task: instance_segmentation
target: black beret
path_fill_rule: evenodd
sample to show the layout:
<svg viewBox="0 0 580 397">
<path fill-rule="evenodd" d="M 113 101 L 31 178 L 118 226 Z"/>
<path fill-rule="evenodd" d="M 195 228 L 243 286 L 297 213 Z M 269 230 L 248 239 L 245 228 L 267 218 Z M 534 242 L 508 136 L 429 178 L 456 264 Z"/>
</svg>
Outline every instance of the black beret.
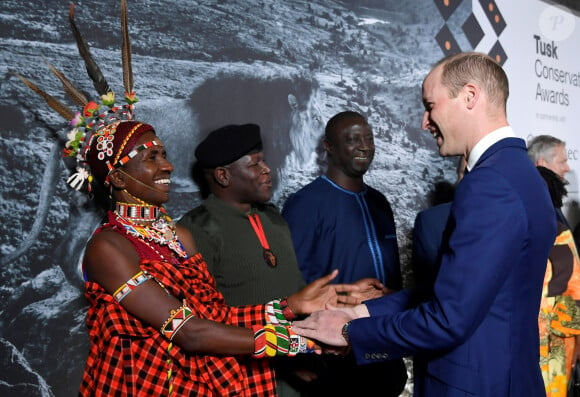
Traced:
<svg viewBox="0 0 580 397">
<path fill-rule="evenodd" d="M 214 168 L 232 163 L 247 154 L 253 152 L 262 150 L 262 143 L 259 126 L 255 124 L 246 124 L 242 125 L 228 125 L 213 131 L 199 144 L 195 150 L 195 156 L 200 167 L 205 168 Z"/>
</svg>

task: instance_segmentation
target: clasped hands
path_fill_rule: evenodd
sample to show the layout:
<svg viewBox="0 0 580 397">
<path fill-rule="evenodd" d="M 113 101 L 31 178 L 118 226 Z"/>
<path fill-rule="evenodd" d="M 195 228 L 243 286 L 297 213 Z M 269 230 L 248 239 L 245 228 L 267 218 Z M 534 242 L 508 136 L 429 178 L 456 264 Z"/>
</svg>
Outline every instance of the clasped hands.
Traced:
<svg viewBox="0 0 580 397">
<path fill-rule="evenodd" d="M 352 284 L 329 284 L 337 275 L 337 270 L 313 282 L 294 295 L 288 298 L 289 307 L 297 314 L 313 314 L 302 320 L 293 322 L 292 328 L 295 333 L 305 336 L 318 342 L 316 353 L 345 354 L 349 349 L 348 344 L 342 334 L 342 329 L 345 323 L 353 319 L 370 316 L 366 306 L 360 303 L 366 300 L 380 297 L 392 292 L 377 279 L 369 278 L 362 279 Z M 298 310 L 293 309 L 291 298 L 299 299 L 301 306 Z"/>
</svg>

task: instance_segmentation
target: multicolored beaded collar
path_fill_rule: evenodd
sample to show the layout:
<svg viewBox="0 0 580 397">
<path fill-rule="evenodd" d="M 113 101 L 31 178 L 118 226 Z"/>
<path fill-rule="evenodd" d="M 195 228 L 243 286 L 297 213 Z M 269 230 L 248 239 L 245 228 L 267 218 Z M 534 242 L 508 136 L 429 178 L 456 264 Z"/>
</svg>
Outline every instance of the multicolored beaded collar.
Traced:
<svg viewBox="0 0 580 397">
<path fill-rule="evenodd" d="M 127 233 L 137 238 L 141 239 L 147 244 L 148 241 L 167 247 L 177 255 L 186 259 L 188 255 L 178 237 L 175 231 L 174 222 L 163 207 L 135 204 L 121 203 L 117 203 L 115 213 L 117 220 L 123 227 Z M 141 225 L 134 223 L 140 221 L 152 221 L 151 225 Z"/>
</svg>

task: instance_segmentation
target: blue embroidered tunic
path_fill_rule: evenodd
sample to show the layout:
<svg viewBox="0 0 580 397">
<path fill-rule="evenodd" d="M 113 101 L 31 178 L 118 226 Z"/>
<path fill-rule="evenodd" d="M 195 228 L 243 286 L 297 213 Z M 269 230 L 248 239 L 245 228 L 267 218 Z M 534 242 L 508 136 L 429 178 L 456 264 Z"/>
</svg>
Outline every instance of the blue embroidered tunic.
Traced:
<svg viewBox="0 0 580 397">
<path fill-rule="evenodd" d="M 343 189 L 325 176 L 321 176 L 289 197 L 284 205 L 282 213 L 291 230 L 293 242 L 301 271 L 306 282 L 310 282 L 338 268 L 340 272 L 334 282 L 341 283 L 353 282 L 362 278 L 371 277 L 379 278 L 388 288 L 401 289 L 402 282 L 394 216 L 390 204 L 385 196 L 367 184 L 362 192 L 353 192 Z"/>
</svg>

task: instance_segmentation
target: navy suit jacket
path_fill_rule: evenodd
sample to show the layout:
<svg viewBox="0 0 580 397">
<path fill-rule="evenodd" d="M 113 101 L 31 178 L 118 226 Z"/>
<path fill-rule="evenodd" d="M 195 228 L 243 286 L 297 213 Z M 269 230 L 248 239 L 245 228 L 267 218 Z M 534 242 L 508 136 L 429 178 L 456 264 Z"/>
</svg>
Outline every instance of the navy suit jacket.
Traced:
<svg viewBox="0 0 580 397">
<path fill-rule="evenodd" d="M 447 247 L 443 254 L 431 299 L 407 310 L 413 291 L 409 289 L 366 302 L 371 317 L 353 320 L 349 328 L 349 336 L 357 362 L 361 364 L 429 352 L 424 387 L 417 395 L 444 397 L 449 396 L 524 396 L 528 397 L 545 396 L 544 387 L 539 367 L 539 348 L 538 315 L 542 284 L 548 256 L 556 235 L 556 224 L 553 214 L 553 207 L 546 185 L 528 157 L 524 140 L 517 138 L 505 138 L 488 148 L 473 168 L 457 186 L 450 216 L 452 230 Z"/>
<path fill-rule="evenodd" d="M 443 245 L 448 238 L 449 228 L 446 228 L 451 210 L 451 202 L 447 202 L 431 207 L 418 213 L 415 219 L 413 230 L 413 234 L 412 265 L 415 284 L 421 286 L 429 286 L 433 284 L 439 268 L 439 261 L 444 247 Z"/>
</svg>

